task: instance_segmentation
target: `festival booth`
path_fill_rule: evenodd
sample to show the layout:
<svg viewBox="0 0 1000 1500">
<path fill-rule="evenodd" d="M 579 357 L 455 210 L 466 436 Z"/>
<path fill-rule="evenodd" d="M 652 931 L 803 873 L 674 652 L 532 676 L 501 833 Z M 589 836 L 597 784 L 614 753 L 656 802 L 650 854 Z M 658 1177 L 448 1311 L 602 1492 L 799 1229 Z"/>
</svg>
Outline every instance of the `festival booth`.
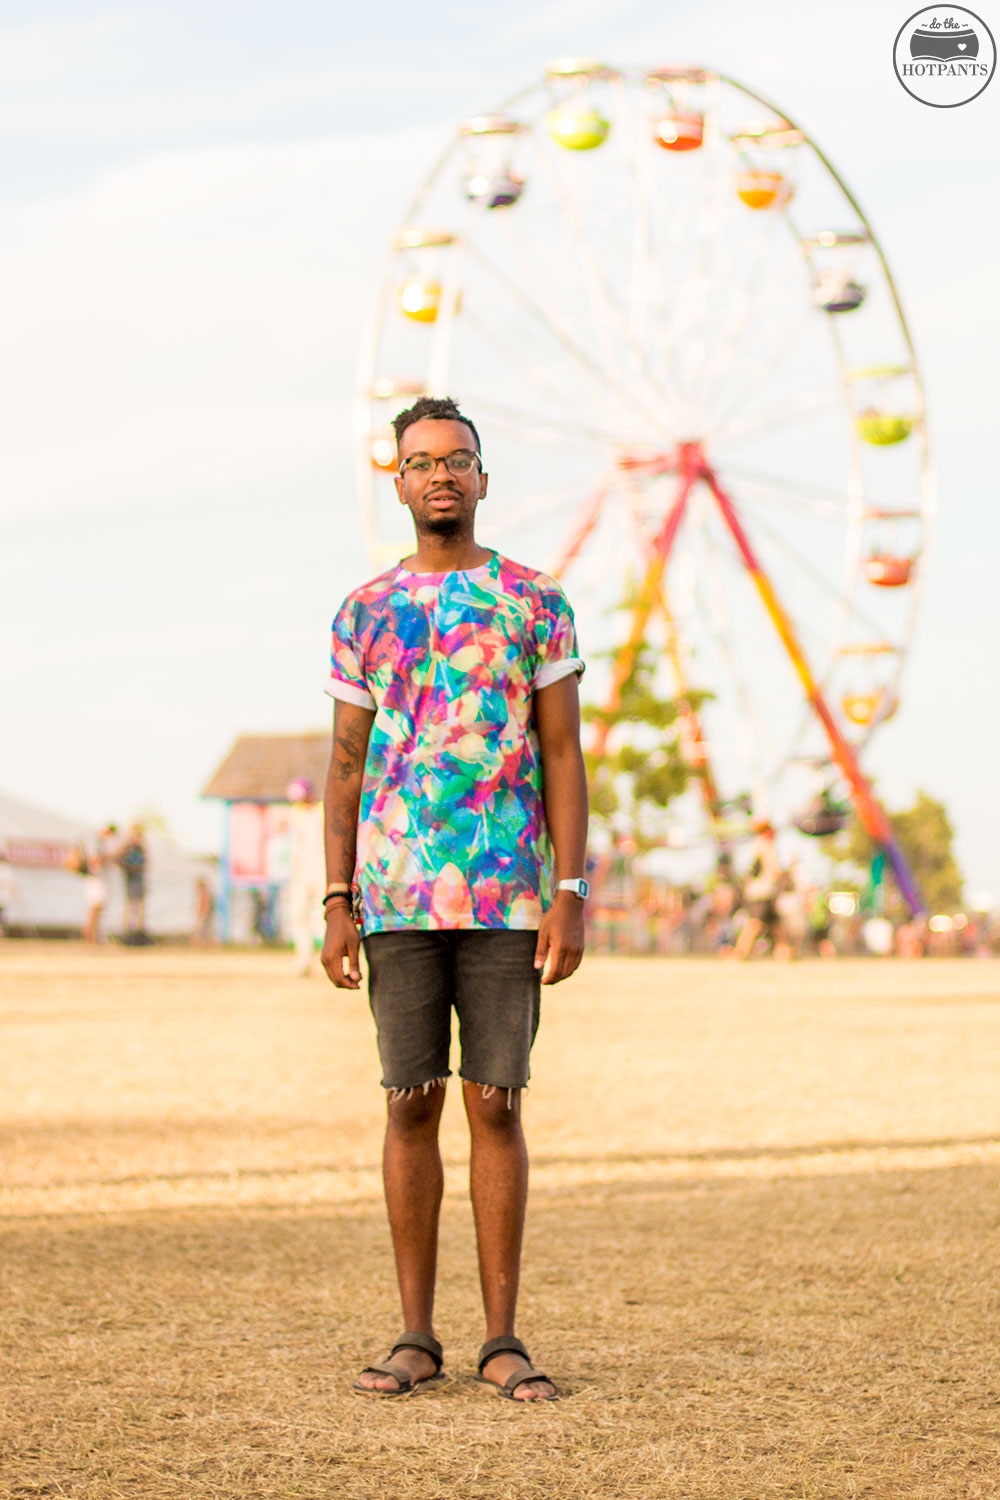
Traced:
<svg viewBox="0 0 1000 1500">
<path fill-rule="evenodd" d="M 0 793 L 0 851 L 7 857 L 13 894 L 5 912 L 5 924 L 14 936 L 80 936 L 86 911 L 85 881 L 69 867 L 80 849 L 91 850 L 97 842 L 97 829 L 84 822 Z M 201 878 L 216 886 L 215 862 L 180 851 L 163 835 L 148 830 L 145 836 L 148 858 L 145 924 L 147 935 L 160 938 L 189 937 L 194 924 L 196 882 Z M 104 936 L 120 934 L 123 924 L 123 884 L 119 870 L 113 868 L 106 872 L 108 896 L 101 925 Z"/>
<path fill-rule="evenodd" d="M 283 908 L 282 896 L 292 875 L 296 805 L 311 804 L 321 798 L 330 756 L 330 734 L 327 730 L 293 735 L 247 735 L 239 737 L 201 794 L 223 802 L 224 826 L 218 888 L 218 923 L 220 940 L 237 942 L 282 937 L 288 926 L 288 915 Z"/>
</svg>

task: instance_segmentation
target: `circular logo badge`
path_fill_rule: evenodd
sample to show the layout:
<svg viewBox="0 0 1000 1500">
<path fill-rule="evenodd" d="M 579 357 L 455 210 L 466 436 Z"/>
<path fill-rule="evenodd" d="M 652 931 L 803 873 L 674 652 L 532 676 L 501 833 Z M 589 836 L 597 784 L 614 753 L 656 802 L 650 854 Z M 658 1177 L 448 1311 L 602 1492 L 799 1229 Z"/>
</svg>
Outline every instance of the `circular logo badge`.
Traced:
<svg viewBox="0 0 1000 1500">
<path fill-rule="evenodd" d="M 990 29 L 978 15 L 961 7 L 936 6 L 923 9 L 911 16 L 900 29 L 895 40 L 893 59 L 896 76 L 906 92 L 922 103 L 939 108 L 952 108 L 970 102 L 985 90 L 993 75 L 996 65 L 996 45 Z"/>
</svg>

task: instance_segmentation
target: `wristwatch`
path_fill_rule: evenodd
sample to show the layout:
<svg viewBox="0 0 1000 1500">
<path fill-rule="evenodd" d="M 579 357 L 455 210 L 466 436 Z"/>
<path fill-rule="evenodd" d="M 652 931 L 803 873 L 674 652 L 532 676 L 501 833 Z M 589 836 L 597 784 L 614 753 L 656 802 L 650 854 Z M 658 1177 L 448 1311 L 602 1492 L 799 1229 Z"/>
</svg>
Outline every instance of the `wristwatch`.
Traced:
<svg viewBox="0 0 1000 1500">
<path fill-rule="evenodd" d="M 588 897 L 590 888 L 588 882 L 582 878 L 569 879 L 562 880 L 557 883 L 556 889 L 570 891 L 577 895 L 580 898 L 585 900 Z"/>
</svg>

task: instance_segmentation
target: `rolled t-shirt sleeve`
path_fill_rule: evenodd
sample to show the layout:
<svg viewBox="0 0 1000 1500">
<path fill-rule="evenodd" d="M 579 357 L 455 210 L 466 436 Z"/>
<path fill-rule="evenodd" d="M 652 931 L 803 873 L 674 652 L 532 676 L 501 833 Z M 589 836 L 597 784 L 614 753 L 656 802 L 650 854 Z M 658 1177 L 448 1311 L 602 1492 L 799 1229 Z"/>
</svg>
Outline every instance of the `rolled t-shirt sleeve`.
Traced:
<svg viewBox="0 0 1000 1500">
<path fill-rule="evenodd" d="M 378 706 L 368 687 L 357 645 L 354 626 L 354 606 L 348 599 L 341 607 L 333 623 L 331 638 L 331 668 L 325 691 L 335 699 L 374 711 Z"/>
<path fill-rule="evenodd" d="M 582 676 L 586 666 L 579 652 L 573 611 L 565 595 L 554 580 L 550 580 L 541 595 L 535 623 L 536 661 L 532 684 L 533 690 L 537 691 L 571 674 Z"/>
</svg>

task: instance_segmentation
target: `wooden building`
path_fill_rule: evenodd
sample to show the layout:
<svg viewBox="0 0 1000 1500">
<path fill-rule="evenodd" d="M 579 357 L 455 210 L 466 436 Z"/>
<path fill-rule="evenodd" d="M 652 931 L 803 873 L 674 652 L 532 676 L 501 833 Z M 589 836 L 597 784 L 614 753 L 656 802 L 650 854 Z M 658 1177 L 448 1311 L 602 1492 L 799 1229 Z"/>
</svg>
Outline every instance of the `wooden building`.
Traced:
<svg viewBox="0 0 1000 1500">
<path fill-rule="evenodd" d="M 274 914 L 282 888 L 288 880 L 291 854 L 291 807 L 298 783 L 306 784 L 306 801 L 321 801 L 331 749 L 330 730 L 292 734 L 246 735 L 239 737 L 202 792 L 203 797 L 219 799 L 225 806 L 218 893 L 219 935 L 224 942 L 244 934 L 249 924 L 245 911 L 239 918 L 234 906 L 243 891 Z"/>
</svg>

